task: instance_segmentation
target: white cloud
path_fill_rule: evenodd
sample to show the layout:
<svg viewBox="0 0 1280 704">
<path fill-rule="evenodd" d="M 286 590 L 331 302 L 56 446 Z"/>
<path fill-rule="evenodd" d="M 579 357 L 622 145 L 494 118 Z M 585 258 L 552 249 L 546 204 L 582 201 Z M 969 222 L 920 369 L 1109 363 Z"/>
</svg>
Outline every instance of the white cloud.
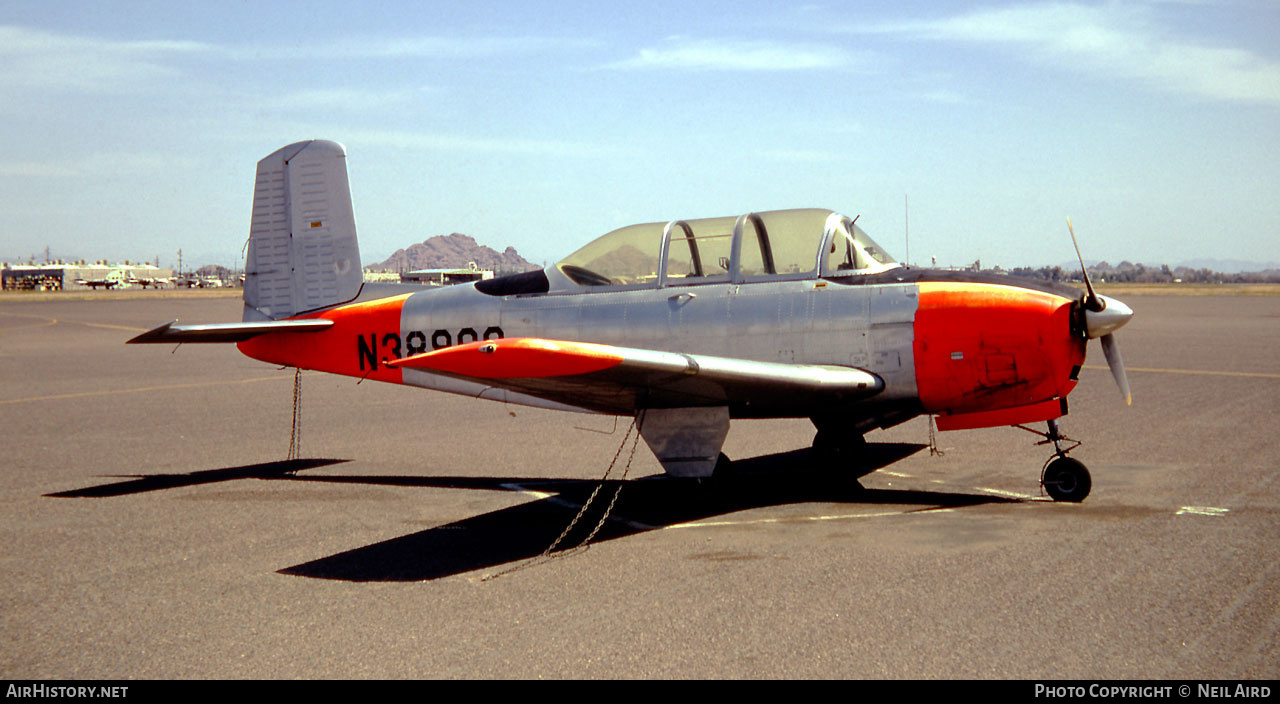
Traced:
<svg viewBox="0 0 1280 704">
<path fill-rule="evenodd" d="M 1096 6 L 1066 3 L 1049 3 L 983 9 L 939 20 L 909 21 L 851 28 L 849 32 L 897 35 L 940 41 L 1014 45 L 1026 48 L 1039 60 L 1074 69 L 1083 69 L 1099 74 L 1146 81 L 1167 90 L 1223 101 L 1280 104 L 1280 62 L 1243 49 L 1208 45 L 1173 35 L 1155 22 L 1149 6 L 1108 4 Z"/>
<path fill-rule="evenodd" d="M 595 40 L 535 36 L 483 37 L 412 36 L 404 37 L 377 37 L 367 36 L 331 40 L 327 39 L 311 43 L 295 40 L 275 46 L 252 46 L 228 48 L 228 54 L 234 58 L 257 60 L 268 58 L 293 60 L 316 59 L 330 60 L 430 58 L 435 59 L 475 59 L 544 53 L 600 46 Z"/>
<path fill-rule="evenodd" d="M 41 178 L 109 178 L 178 172 L 195 167 L 195 160 L 189 157 L 176 157 L 157 154 L 116 152 L 91 154 L 80 157 L 48 160 L 0 161 L 0 177 Z"/>
<path fill-rule="evenodd" d="M 824 163 L 833 163 L 842 161 L 843 156 L 835 152 L 812 149 L 766 149 L 755 152 L 758 158 L 770 160 L 803 164 Z"/>
<path fill-rule="evenodd" d="M 366 110 L 374 108 L 386 108 L 407 103 L 422 94 L 426 89 L 363 90 L 357 89 L 331 88 L 327 89 L 304 90 L 288 92 L 271 101 L 271 107 L 285 111 L 304 110 Z"/>
<path fill-rule="evenodd" d="M 20 87 L 102 93 L 127 92 L 155 81 L 180 75 L 176 61 L 188 56 L 215 57 L 230 61 L 295 60 L 326 60 L 440 58 L 470 59 L 540 53 L 594 46 L 599 43 L 590 40 L 537 37 L 454 37 L 424 36 L 399 38 L 375 37 L 308 42 L 293 37 L 276 45 L 222 45 L 176 40 L 128 41 L 60 34 L 20 26 L 0 25 L 0 87 Z"/>
<path fill-rule="evenodd" d="M 760 40 L 691 39 L 684 37 L 670 37 L 662 46 L 642 49 L 632 58 L 606 65 L 605 68 L 626 69 L 668 69 L 734 71 L 793 71 L 848 68 L 855 64 L 852 55 L 841 49 L 810 43 L 800 46 Z"/>
<path fill-rule="evenodd" d="M 377 145 L 408 150 L 468 152 L 553 157 L 604 157 L 615 158 L 626 155 L 627 150 L 619 148 L 567 141 L 513 137 L 480 137 L 455 134 L 424 133 L 378 130 L 322 129 L 313 133 L 341 135 L 343 143 L 358 143 L 362 145 Z"/>
<path fill-rule="evenodd" d="M 418 57 L 451 56 L 461 58 L 476 58 L 490 56 L 536 53 L 595 46 L 597 41 L 530 36 L 516 37 L 432 37 L 414 37 L 398 39 L 379 39 L 345 44 L 345 49 L 354 55 L 378 57 Z"/>
<path fill-rule="evenodd" d="M 969 98 L 963 94 L 949 89 L 940 89 L 920 93 L 918 97 L 922 100 L 929 102 L 947 105 L 955 105 L 969 103 Z"/>
<path fill-rule="evenodd" d="M 207 52 L 213 47 L 197 42 L 175 41 L 120 41 L 55 34 L 21 27 L 0 25 L 0 87 L 30 87 L 44 89 L 67 89 L 92 92 L 118 92 L 178 74 L 171 62 L 178 57 Z"/>
</svg>

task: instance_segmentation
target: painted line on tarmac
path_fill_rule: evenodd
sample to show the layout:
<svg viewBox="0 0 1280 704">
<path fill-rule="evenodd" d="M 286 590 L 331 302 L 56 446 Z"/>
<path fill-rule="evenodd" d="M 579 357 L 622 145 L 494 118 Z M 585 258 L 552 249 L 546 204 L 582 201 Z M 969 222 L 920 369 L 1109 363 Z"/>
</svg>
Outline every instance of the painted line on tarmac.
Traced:
<svg viewBox="0 0 1280 704">
<path fill-rule="evenodd" d="M 1221 516 L 1227 514 L 1230 509 L 1226 508 L 1198 506 L 1182 506 L 1174 515 L 1193 515 L 1216 516 Z"/>
<path fill-rule="evenodd" d="M 1219 371 L 1213 370 L 1196 370 L 1161 368 L 1126 367 L 1126 371 L 1130 372 L 1199 375 L 1222 376 L 1252 378 L 1280 379 L 1280 373 Z M 1104 371 L 1109 371 L 1108 366 L 1086 365 L 1084 369 Z"/>
<path fill-rule="evenodd" d="M 906 515 L 910 511 L 893 511 L 862 514 L 845 514 L 791 517 L 765 518 L 735 521 L 700 521 L 673 524 L 663 527 L 662 530 L 673 529 L 719 527 L 787 523 L 808 521 L 813 522 L 832 521 Z M 928 513 L 939 513 L 948 512 L 953 509 L 941 508 L 930 511 Z"/>
<path fill-rule="evenodd" d="M 85 398 L 100 396 L 111 396 L 135 393 L 186 389 L 281 380 L 292 380 L 291 374 L 274 376 L 243 379 L 143 387 L 134 388 L 71 393 L 45 396 L 0 400 L 0 406 L 13 404 Z"/>
<path fill-rule="evenodd" d="M 582 505 L 567 501 L 555 494 L 528 489 L 517 483 L 504 483 L 499 485 L 506 489 L 534 497 L 571 510 L 578 511 L 582 509 Z M 637 530 L 647 531 L 656 530 L 657 527 L 628 519 L 617 514 L 609 516 L 608 520 L 618 522 Z"/>
<path fill-rule="evenodd" d="M 862 514 L 844 514 L 792 517 L 766 518 L 732 521 L 698 521 L 673 524 L 659 527 L 631 520 L 619 515 L 610 515 L 609 520 L 619 522 L 639 530 L 645 530 L 723 527 L 769 524 L 806 521 L 818 522 L 905 515 L 908 511 L 891 511 Z M 540 500 L 545 500 L 560 506 L 580 511 L 581 505 L 566 501 L 553 494 L 529 489 L 517 483 L 505 483 L 500 485 L 504 488 L 531 496 Z M 929 513 L 941 513 L 953 511 L 949 508 L 938 508 Z"/>
<path fill-rule="evenodd" d="M 22 326 L 16 328 L 0 329 L 0 332 L 10 332 L 19 330 L 39 328 L 52 326 L 60 323 L 82 325 L 99 328 L 114 329 L 136 332 L 146 332 L 145 328 L 70 320 L 63 320 L 46 316 L 4 312 L 0 312 L 0 315 L 11 317 L 33 318 L 45 321 L 41 323 Z"/>
<path fill-rule="evenodd" d="M 982 487 L 974 487 L 975 490 L 992 494 L 1022 499 L 1035 499 L 1035 496 L 1028 494 L 998 489 Z"/>
<path fill-rule="evenodd" d="M 60 323 L 75 324 L 108 329 L 114 329 L 135 332 L 144 332 L 148 329 L 130 326 L 126 326 L 79 321 L 59 320 Z"/>
<path fill-rule="evenodd" d="M 13 332 L 21 330 L 36 329 L 56 325 L 59 321 L 53 317 L 24 314 L 12 313 L 0 311 L 0 315 L 8 317 L 14 317 L 32 319 L 37 319 L 44 322 L 17 326 L 9 328 L 0 328 L 0 332 Z"/>
<path fill-rule="evenodd" d="M 508 490 L 532 496 L 538 499 L 551 499 L 556 494 L 537 491 L 525 488 L 524 486 L 517 483 L 504 483 L 499 485 Z"/>
</svg>

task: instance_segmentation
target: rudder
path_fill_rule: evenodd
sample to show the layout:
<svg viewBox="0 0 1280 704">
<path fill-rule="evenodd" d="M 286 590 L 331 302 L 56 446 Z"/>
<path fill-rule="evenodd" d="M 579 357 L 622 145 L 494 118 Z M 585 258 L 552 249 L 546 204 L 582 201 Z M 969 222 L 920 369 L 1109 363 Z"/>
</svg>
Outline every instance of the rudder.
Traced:
<svg viewBox="0 0 1280 704">
<path fill-rule="evenodd" d="M 363 280 L 344 147 L 333 141 L 311 140 L 285 146 L 258 162 L 244 291 L 244 321 L 275 320 L 348 301 L 357 297 Z"/>
</svg>

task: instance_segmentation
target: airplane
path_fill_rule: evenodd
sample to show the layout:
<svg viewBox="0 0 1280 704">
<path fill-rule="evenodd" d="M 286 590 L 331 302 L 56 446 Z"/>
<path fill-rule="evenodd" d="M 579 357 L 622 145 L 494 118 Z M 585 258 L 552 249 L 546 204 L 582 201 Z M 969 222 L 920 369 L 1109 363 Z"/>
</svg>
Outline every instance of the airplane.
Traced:
<svg viewBox="0 0 1280 704">
<path fill-rule="evenodd" d="M 1134 315 L 1122 302 L 1096 293 L 1086 274 L 1084 292 L 1062 284 L 991 274 L 902 266 L 850 218 L 829 210 L 810 208 L 632 225 L 608 232 L 546 269 L 440 288 L 363 282 L 344 146 L 321 139 L 284 146 L 257 163 L 241 322 L 179 326 L 172 320 L 128 341 L 132 343 L 236 343 L 241 353 L 264 362 L 537 407 L 635 418 L 638 430 L 668 475 L 703 479 L 722 475 L 730 465 L 721 449 L 733 418 L 809 418 L 815 426 L 814 457 L 831 468 L 852 467 L 866 448 L 864 434 L 930 414 L 941 431 L 1046 423 L 1055 454 L 1042 466 L 1041 483 L 1053 500 L 1080 502 L 1093 486 L 1086 466 L 1068 455 L 1057 423 L 1079 378 L 1088 340 L 1098 338 L 1127 404 L 1132 398 L 1114 333 Z"/>
<path fill-rule="evenodd" d="M 76 284 L 89 287 L 95 291 L 100 287 L 110 290 L 121 282 L 109 279 L 81 279 L 74 280 Z"/>
</svg>

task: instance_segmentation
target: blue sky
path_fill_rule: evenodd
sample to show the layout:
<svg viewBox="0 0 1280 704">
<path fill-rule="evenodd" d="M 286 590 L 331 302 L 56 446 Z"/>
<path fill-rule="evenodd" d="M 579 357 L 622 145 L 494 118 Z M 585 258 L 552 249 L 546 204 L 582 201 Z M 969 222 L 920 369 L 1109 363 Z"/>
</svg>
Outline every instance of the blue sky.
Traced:
<svg viewBox="0 0 1280 704">
<path fill-rule="evenodd" d="M 530 261 L 553 261 L 607 230 L 635 222 L 716 216 L 787 207 L 827 207 L 861 217 L 858 224 L 903 259 L 904 195 L 910 195 L 910 256 L 916 263 L 1038 265 L 1073 259 L 1064 219 L 1071 216 L 1087 258 L 1161 263 L 1203 258 L 1280 261 L 1280 5 L 1270 0 L 1065 3 L 858 2 L 854 3 L 540 3 L 0 2 L 0 257 L 42 256 L 154 260 L 233 264 L 247 236 L 255 161 L 285 144 L 313 137 L 345 143 L 365 263 L 433 235 L 463 232 L 496 249 L 514 245 Z"/>
</svg>

